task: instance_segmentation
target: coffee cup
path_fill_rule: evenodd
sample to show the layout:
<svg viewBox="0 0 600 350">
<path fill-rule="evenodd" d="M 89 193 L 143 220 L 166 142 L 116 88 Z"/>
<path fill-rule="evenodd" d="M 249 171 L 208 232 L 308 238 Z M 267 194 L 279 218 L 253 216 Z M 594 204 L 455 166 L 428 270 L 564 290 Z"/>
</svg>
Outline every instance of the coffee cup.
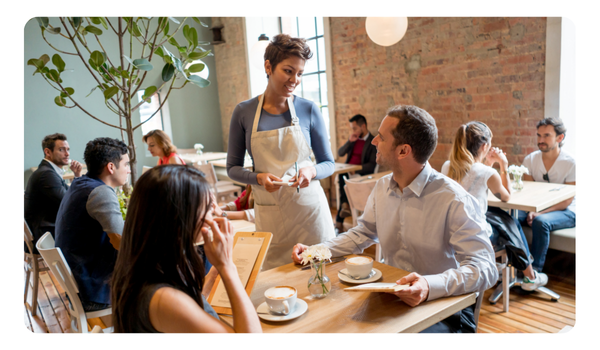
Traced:
<svg viewBox="0 0 600 350">
<path fill-rule="evenodd" d="M 356 256 L 345 259 L 345 263 L 346 269 L 348 274 L 354 278 L 361 279 L 367 278 L 370 274 L 372 270 L 373 266 L 373 258 L 366 256 Z"/>
<path fill-rule="evenodd" d="M 277 287 L 272 287 L 265 291 L 265 300 L 269 309 L 270 313 L 277 315 L 288 315 L 294 310 L 296 302 L 297 295 L 297 291 L 294 287 L 288 286 L 275 286 Z"/>
</svg>

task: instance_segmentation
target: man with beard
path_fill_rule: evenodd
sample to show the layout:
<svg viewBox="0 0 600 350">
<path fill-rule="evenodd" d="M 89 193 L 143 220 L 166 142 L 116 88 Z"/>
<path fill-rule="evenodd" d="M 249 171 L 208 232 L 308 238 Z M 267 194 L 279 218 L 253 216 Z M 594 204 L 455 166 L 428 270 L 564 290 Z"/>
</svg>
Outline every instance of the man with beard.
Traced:
<svg viewBox="0 0 600 350">
<path fill-rule="evenodd" d="M 65 134 L 55 133 L 44 138 L 42 142 L 42 147 L 44 154 L 44 158 L 39 165 L 37 170 L 32 174 L 28 181 L 25 193 L 25 207 L 24 211 L 25 219 L 34 237 L 34 248 L 38 239 L 45 233 L 50 231 L 54 238 L 55 231 L 55 223 L 58 210 L 61 202 L 68 188 L 62 177 L 64 173 L 62 167 L 68 164 L 76 177 L 81 177 L 82 165 L 78 162 L 70 159 L 70 148 Z"/>
<path fill-rule="evenodd" d="M 561 119 L 546 118 L 537 123 L 537 142 L 539 149 L 525 157 L 523 164 L 529 171 L 529 175 L 524 174 L 524 180 L 531 181 L 543 181 L 551 183 L 576 185 L 576 161 L 567 151 L 562 148 L 566 134 L 566 129 Z M 576 227 L 575 196 L 539 212 L 519 212 L 519 221 L 532 227 L 532 243 L 530 250 L 534 259 L 532 266 L 538 273 L 542 270 L 549 245 L 550 232 L 554 230 Z M 539 287 L 525 277 L 521 287 L 526 290 L 534 290 Z"/>
</svg>

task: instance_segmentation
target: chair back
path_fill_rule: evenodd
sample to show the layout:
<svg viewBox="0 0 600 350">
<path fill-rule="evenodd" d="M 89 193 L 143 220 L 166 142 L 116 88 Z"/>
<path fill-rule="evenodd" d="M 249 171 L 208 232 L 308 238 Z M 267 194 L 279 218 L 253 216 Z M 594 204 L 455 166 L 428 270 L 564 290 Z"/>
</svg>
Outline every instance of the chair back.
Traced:
<svg viewBox="0 0 600 350">
<path fill-rule="evenodd" d="M 195 154 L 197 153 L 196 149 L 192 148 L 191 149 L 187 149 L 177 148 L 177 153 L 180 154 Z"/>
<path fill-rule="evenodd" d="M 30 254 L 34 254 L 33 245 L 34 237 L 26 221 L 24 219 L 24 240 L 26 244 Z"/>
<path fill-rule="evenodd" d="M 217 176 L 212 163 L 201 164 L 199 163 L 194 163 L 194 167 L 204 173 L 206 179 L 211 186 L 215 194 L 216 196 L 218 192 L 217 187 Z"/>
<path fill-rule="evenodd" d="M 55 247 L 55 242 L 50 232 L 46 232 L 37 242 L 36 246 L 46 264 L 50 269 L 52 273 L 56 278 L 62 288 L 67 294 L 74 309 L 69 311 L 76 317 L 85 313 L 77 292 L 79 292 L 77 283 L 74 278 L 71 270 L 60 248 Z"/>
</svg>

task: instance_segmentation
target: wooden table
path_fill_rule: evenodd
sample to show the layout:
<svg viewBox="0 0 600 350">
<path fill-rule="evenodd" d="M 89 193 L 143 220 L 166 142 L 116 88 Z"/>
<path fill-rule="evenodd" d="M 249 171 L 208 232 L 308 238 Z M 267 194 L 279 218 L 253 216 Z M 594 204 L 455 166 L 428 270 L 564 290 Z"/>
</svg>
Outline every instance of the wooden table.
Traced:
<svg viewBox="0 0 600 350">
<path fill-rule="evenodd" d="M 245 232 L 255 232 L 255 223 L 245 220 L 230 220 L 234 227 L 234 232 L 242 231 Z"/>
<path fill-rule="evenodd" d="M 226 168 L 227 166 L 227 161 L 226 159 L 223 159 L 219 160 L 209 161 L 214 165 L 212 166 Z M 253 166 L 253 163 L 251 159 L 246 159 L 244 163 L 244 168 L 252 170 Z"/>
<path fill-rule="evenodd" d="M 340 197 L 339 188 L 338 182 L 339 184 L 338 174 L 358 171 L 362 170 L 362 165 L 358 165 L 342 163 L 337 163 L 336 161 L 333 174 L 331 176 L 331 186 L 329 190 L 330 192 L 330 198 L 332 197 L 332 193 L 333 187 L 335 188 L 336 200 L 336 204 L 339 208 Z M 331 207 L 331 200 L 330 205 Z"/>
<path fill-rule="evenodd" d="M 507 202 L 503 202 L 498 199 L 488 190 L 488 206 L 514 210 L 513 216 L 517 217 L 517 211 L 520 210 L 526 211 L 539 212 L 565 200 L 575 196 L 576 189 L 576 185 L 569 185 L 530 181 L 523 181 L 524 185 L 521 191 L 512 190 L 511 199 Z M 550 190 L 560 188 L 560 189 L 553 191 Z"/>
<path fill-rule="evenodd" d="M 292 263 L 260 273 L 250 297 L 255 308 L 264 302 L 264 292 L 272 286 L 287 285 L 297 288 L 299 298 L 307 302 L 309 311 L 294 320 L 282 322 L 261 321 L 262 330 L 266 333 L 381 333 L 418 332 L 475 303 L 476 299 L 475 293 L 440 299 L 424 303 L 416 307 L 412 308 L 393 295 L 385 293 L 347 292 L 342 289 L 356 285 L 340 281 L 337 275 L 338 271 L 346 267 L 342 261 L 327 265 L 326 272 L 332 283 L 331 293 L 323 299 L 312 299 L 307 288 L 307 282 L 311 275 L 311 270 L 301 270 L 299 266 Z M 403 270 L 375 262 L 373 266 L 383 272 L 383 277 L 378 281 L 391 283 L 410 273 Z M 221 319 L 232 325 L 232 317 L 223 315 Z"/>
<path fill-rule="evenodd" d="M 199 162 L 205 163 L 211 161 L 216 160 L 227 159 L 227 152 L 204 152 L 203 154 L 199 155 L 195 153 L 190 153 L 180 154 L 181 158 L 187 163 L 191 164 Z"/>
</svg>

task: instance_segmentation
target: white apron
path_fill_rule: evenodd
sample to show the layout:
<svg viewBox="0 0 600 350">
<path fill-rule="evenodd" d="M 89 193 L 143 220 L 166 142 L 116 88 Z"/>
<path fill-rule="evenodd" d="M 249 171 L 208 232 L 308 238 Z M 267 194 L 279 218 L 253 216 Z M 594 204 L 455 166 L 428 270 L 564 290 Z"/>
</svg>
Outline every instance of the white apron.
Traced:
<svg viewBox="0 0 600 350">
<path fill-rule="evenodd" d="M 296 187 L 282 186 L 277 192 L 269 193 L 263 186 L 253 186 L 256 228 L 257 232 L 271 232 L 273 236 L 262 270 L 267 270 L 292 262 L 291 255 L 293 247 L 296 243 L 312 245 L 326 241 L 335 237 L 333 221 L 325 195 L 319 181 L 313 179 L 308 187 L 300 189 L 298 194 Z M 292 119 L 292 126 L 266 131 L 257 131 L 263 103 L 264 96 L 260 95 L 252 129 L 251 146 L 254 162 L 254 171 L 258 173 L 271 173 L 281 178 L 286 175 L 295 176 L 295 162 L 298 161 L 298 169 L 313 165 L 310 156 L 310 148 L 302 132 L 291 97 L 287 100 Z"/>
</svg>

